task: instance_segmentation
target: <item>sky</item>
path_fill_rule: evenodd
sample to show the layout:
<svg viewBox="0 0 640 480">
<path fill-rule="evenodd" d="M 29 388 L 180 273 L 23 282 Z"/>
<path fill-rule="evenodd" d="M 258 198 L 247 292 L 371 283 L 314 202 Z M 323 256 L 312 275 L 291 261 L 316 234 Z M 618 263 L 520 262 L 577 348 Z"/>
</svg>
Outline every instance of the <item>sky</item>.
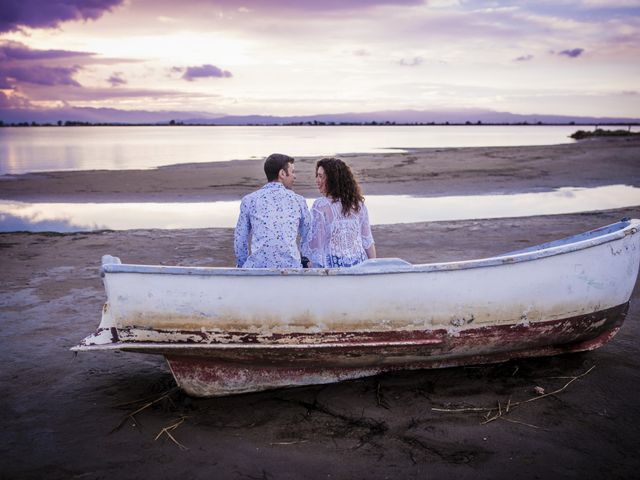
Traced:
<svg viewBox="0 0 640 480">
<path fill-rule="evenodd" d="M 640 0 L 473 1 L 469 0 L 0 0 L 0 109 L 20 110 L 86 107 L 131 110 L 200 112 L 209 115 L 296 115 L 393 110 L 452 110 L 472 108 L 518 113 L 640 118 Z"/>
</svg>

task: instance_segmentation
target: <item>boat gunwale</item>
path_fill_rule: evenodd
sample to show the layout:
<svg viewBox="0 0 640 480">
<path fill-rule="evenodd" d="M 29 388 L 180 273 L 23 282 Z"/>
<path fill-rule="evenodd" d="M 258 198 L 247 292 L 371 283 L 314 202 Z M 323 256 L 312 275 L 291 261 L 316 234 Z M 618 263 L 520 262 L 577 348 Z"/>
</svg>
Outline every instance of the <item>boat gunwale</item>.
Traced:
<svg viewBox="0 0 640 480">
<path fill-rule="evenodd" d="M 484 258 L 460 261 L 417 264 L 412 264 L 398 258 L 372 259 L 350 268 L 287 268 L 283 269 L 275 268 L 193 267 L 152 265 L 123 264 L 118 261 L 111 263 L 102 263 L 101 275 L 121 273 L 179 275 L 202 276 L 239 276 L 243 277 L 282 276 L 304 277 L 309 276 L 353 276 L 408 273 L 423 273 L 443 271 L 454 271 L 522 263 L 588 249 L 622 239 L 629 235 L 637 234 L 640 227 L 640 219 L 623 219 L 621 221 L 564 239 L 567 243 L 558 244 L 539 249 L 530 247 L 519 253 L 518 251 Z M 577 239 L 599 231 L 605 231 L 600 236 Z"/>
</svg>

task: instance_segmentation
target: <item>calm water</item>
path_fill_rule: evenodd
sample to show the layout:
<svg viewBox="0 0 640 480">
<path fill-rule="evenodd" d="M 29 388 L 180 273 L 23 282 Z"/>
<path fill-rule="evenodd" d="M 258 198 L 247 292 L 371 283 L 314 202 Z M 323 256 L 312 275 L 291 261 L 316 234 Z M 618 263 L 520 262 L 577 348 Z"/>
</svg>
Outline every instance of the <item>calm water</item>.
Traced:
<svg viewBox="0 0 640 480">
<path fill-rule="evenodd" d="M 497 218 L 570 213 L 628 207 L 640 205 L 640 188 L 622 185 L 615 185 L 593 188 L 563 188 L 549 192 L 501 195 L 455 196 L 429 198 L 402 196 L 367 196 L 366 200 L 372 224 L 383 224 L 482 218 Z M 118 230 L 159 228 L 166 229 L 220 227 L 234 227 L 239 211 L 239 201 L 184 203 L 112 203 L 88 204 L 66 203 L 26 203 L 0 201 L 0 231 L 50 231 L 67 232 L 106 229 Z"/>
<path fill-rule="evenodd" d="M 567 136 L 579 129 L 588 130 L 594 127 L 582 126 L 359 126 L 242 127 L 66 127 L 0 128 L 0 175 L 44 171 L 109 169 L 147 169 L 165 165 L 258 158 L 263 158 L 270 153 L 279 152 L 295 156 L 326 156 L 350 153 L 377 153 L 415 148 L 538 145 L 557 144 L 574 142 Z"/>
</svg>

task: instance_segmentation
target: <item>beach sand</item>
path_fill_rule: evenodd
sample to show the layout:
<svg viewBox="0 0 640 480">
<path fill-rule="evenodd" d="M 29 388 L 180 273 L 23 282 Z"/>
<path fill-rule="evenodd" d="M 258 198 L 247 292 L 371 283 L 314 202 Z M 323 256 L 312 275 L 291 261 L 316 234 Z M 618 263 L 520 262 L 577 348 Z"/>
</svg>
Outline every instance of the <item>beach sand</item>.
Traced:
<svg viewBox="0 0 640 480">
<path fill-rule="evenodd" d="M 0 374 L 4 392 L 1 397 L 0 478 L 183 478 L 295 479 L 300 478 L 631 478 L 637 476 L 640 429 L 640 290 L 636 286 L 626 324 L 612 341 L 596 351 L 483 366 L 394 373 L 331 385 L 287 389 L 215 399 L 192 399 L 177 390 L 162 398 L 175 385 L 162 357 L 116 352 L 74 354 L 68 350 L 97 327 L 105 295 L 98 272 L 101 254 L 118 255 L 125 263 L 232 266 L 232 229 L 192 229 L 52 234 L 13 233 L 0 235 L 0 255 L 2 259 Z M 346 156 L 361 180 L 366 194 L 402 193 L 428 195 L 537 191 L 566 186 L 640 185 L 640 141 L 614 138 L 560 146 L 423 150 L 399 154 Z M 240 161 L 129 172 L 59 172 L 6 177 L 0 182 L 0 198 L 33 201 L 132 201 L 237 199 L 262 183 L 260 162 Z M 443 261 L 487 256 L 552 240 L 617 221 L 623 216 L 640 217 L 640 206 L 612 211 L 536 217 L 374 226 L 379 256 L 397 256 L 412 262 Z M 488 424 L 483 412 L 440 412 L 433 408 L 505 407 L 537 396 L 536 386 L 550 393 L 586 372 L 560 393 L 521 405 Z M 299 159 L 297 191 L 313 197 L 312 159 Z M 130 418 L 130 414 L 154 399 L 159 400 Z M 310 291 L 310 302 L 331 300 L 318 298 Z"/>
</svg>

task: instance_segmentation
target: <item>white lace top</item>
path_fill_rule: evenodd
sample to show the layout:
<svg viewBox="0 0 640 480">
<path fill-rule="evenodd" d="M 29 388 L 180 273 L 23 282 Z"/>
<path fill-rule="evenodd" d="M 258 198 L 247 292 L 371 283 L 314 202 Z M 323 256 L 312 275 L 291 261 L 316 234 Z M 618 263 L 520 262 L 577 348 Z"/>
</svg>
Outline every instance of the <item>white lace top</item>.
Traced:
<svg viewBox="0 0 640 480">
<path fill-rule="evenodd" d="M 367 207 L 361 202 L 359 212 L 351 212 L 345 217 L 342 212 L 342 206 L 340 201 L 332 201 L 326 197 L 321 197 L 314 201 L 311 211 L 312 221 L 310 247 L 311 255 L 310 259 L 315 267 L 331 268 L 338 267 L 349 267 L 362 262 L 368 258 L 365 250 L 374 244 L 369 222 Z"/>
</svg>

